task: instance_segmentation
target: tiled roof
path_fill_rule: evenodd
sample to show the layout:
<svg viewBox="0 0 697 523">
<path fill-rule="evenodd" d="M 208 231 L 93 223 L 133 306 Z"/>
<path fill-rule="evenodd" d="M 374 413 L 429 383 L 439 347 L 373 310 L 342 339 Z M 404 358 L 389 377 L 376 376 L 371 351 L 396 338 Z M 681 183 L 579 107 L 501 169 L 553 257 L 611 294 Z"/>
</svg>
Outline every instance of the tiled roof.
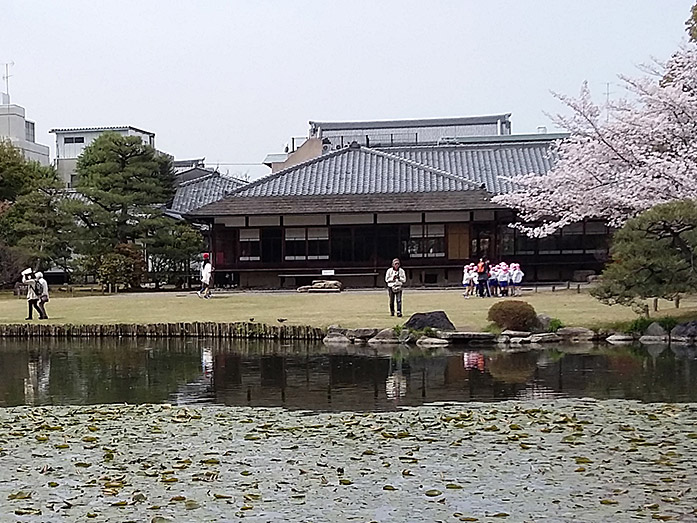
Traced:
<svg viewBox="0 0 697 523">
<path fill-rule="evenodd" d="M 514 183 L 503 178 L 514 178 L 520 175 L 532 173 L 543 174 L 550 170 L 554 162 L 549 148 L 553 142 L 566 136 L 561 134 L 550 135 L 506 136 L 485 138 L 481 137 L 462 139 L 455 145 L 412 146 L 380 148 L 385 152 L 462 177 L 479 185 L 483 184 L 489 192 L 496 194 L 510 192 L 514 187 Z"/>
<path fill-rule="evenodd" d="M 49 133 L 70 133 L 74 132 L 97 131 L 124 131 L 131 130 L 145 134 L 155 136 L 155 133 L 137 128 L 132 126 L 107 126 L 103 127 L 94 127 L 72 128 L 54 128 L 49 131 Z"/>
<path fill-rule="evenodd" d="M 437 169 L 411 161 L 389 153 L 358 146 L 350 146 L 290 167 L 262 178 L 236 191 L 234 197 L 342 195 L 351 194 L 388 194 L 439 191 L 457 191 L 468 190 L 479 187 L 479 185 Z"/>
<path fill-rule="evenodd" d="M 242 180 L 215 172 L 181 183 L 177 188 L 170 210 L 179 214 L 183 214 L 188 213 L 212 202 L 218 201 L 222 199 L 228 194 L 247 183 Z"/>
</svg>

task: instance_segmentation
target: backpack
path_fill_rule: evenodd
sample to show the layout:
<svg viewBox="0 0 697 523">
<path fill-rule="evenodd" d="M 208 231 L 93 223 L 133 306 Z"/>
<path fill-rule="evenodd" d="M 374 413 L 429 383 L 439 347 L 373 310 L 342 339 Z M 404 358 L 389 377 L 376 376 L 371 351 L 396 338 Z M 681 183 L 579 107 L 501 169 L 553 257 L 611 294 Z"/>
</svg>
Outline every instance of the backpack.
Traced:
<svg viewBox="0 0 697 523">
<path fill-rule="evenodd" d="M 36 295 L 39 297 L 43 294 L 43 286 L 40 281 L 35 281 L 33 284 L 33 288 Z"/>
</svg>

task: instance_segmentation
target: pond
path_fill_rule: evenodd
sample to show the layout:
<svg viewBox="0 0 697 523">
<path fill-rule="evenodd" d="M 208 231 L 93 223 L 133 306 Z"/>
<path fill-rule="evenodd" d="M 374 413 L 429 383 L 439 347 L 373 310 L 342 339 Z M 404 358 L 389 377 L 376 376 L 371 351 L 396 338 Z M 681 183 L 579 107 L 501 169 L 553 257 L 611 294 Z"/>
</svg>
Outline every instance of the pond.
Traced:
<svg viewBox="0 0 697 523">
<path fill-rule="evenodd" d="M 122 403 L 136 404 L 155 403 L 268 407 L 322 411 L 383 411 L 435 402 L 501 401 L 516 399 L 580 398 L 641 400 L 647 402 L 696 402 L 697 394 L 697 350 L 684 347 L 598 346 L 587 345 L 555 346 L 539 350 L 504 352 L 491 347 L 431 351 L 418 349 L 353 347 L 332 350 L 320 344 L 293 343 L 287 344 L 242 341 L 189 339 L 153 340 L 82 339 L 74 340 L 0 340 L 0 407 L 27 405 L 80 405 Z"/>
</svg>

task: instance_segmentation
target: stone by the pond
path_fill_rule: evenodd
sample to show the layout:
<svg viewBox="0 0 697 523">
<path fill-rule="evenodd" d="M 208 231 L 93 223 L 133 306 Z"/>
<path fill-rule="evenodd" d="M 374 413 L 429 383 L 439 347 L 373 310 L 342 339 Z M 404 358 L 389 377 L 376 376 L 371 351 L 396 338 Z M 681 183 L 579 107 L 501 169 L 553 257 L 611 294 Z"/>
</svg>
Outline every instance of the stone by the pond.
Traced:
<svg viewBox="0 0 697 523">
<path fill-rule="evenodd" d="M 537 321 L 539 328 L 540 332 L 544 332 L 548 330 L 551 322 L 551 317 L 545 314 L 538 314 L 537 317 Z"/>
<path fill-rule="evenodd" d="M 583 327 L 564 327 L 557 330 L 556 333 L 559 336 L 569 341 L 585 341 L 592 340 L 597 338 L 597 334 L 593 330 Z"/>
<path fill-rule="evenodd" d="M 529 339 L 530 343 L 552 343 L 561 341 L 563 339 L 555 333 L 542 333 L 538 334 L 531 335 Z"/>
<path fill-rule="evenodd" d="M 691 322 L 681 323 L 675 326 L 671 331 L 671 337 L 674 338 L 680 337 L 691 338 L 697 338 L 697 321 L 689 321 Z"/>
<path fill-rule="evenodd" d="M 526 344 L 530 343 L 530 338 L 529 336 L 527 337 L 514 337 L 510 338 L 510 344 L 515 345 Z"/>
<path fill-rule="evenodd" d="M 496 338 L 496 334 L 485 332 L 450 331 L 438 331 L 438 336 L 440 339 L 449 340 L 453 342 L 488 341 L 494 341 Z"/>
<path fill-rule="evenodd" d="M 340 333 L 336 332 L 337 333 L 328 333 L 323 340 L 324 345 L 349 345 L 353 342 L 349 338 L 344 335 Z"/>
<path fill-rule="evenodd" d="M 669 341 L 667 335 L 659 336 L 644 335 L 639 338 L 639 342 L 643 345 L 663 344 L 667 344 Z"/>
<path fill-rule="evenodd" d="M 338 325 L 330 325 L 327 330 L 327 334 L 336 334 L 336 333 L 340 334 L 345 335 L 348 330 L 347 328 L 344 328 Z"/>
<path fill-rule="evenodd" d="M 631 334 L 616 333 L 606 338 L 606 341 L 611 344 L 632 344 L 635 340 Z"/>
<path fill-rule="evenodd" d="M 495 340 L 497 344 L 504 345 L 508 345 L 510 341 L 511 338 L 508 336 L 503 334 L 498 336 Z"/>
<path fill-rule="evenodd" d="M 400 340 L 398 336 L 392 328 L 388 328 L 380 331 L 373 337 L 368 340 L 368 344 L 399 344 Z"/>
<path fill-rule="evenodd" d="M 415 330 L 422 330 L 428 327 L 436 330 L 447 331 L 455 331 L 455 326 L 449 319 L 447 315 L 444 311 L 432 311 L 430 312 L 413 314 L 405 324 L 405 327 Z"/>
<path fill-rule="evenodd" d="M 667 336 L 667 331 L 657 322 L 652 322 L 649 326 L 644 333 L 645 336 L 658 337 Z"/>
<path fill-rule="evenodd" d="M 425 336 L 416 341 L 417 346 L 424 348 L 429 348 L 446 347 L 451 343 L 448 340 L 439 338 L 433 338 Z"/>
<path fill-rule="evenodd" d="M 525 338 L 529 337 L 532 333 L 527 331 L 505 330 L 500 335 L 512 337 Z"/>
<path fill-rule="evenodd" d="M 365 342 L 369 339 L 373 337 L 378 333 L 378 329 L 372 328 L 358 328 L 354 329 L 349 329 L 345 334 L 346 337 L 354 343 L 359 342 Z"/>
</svg>

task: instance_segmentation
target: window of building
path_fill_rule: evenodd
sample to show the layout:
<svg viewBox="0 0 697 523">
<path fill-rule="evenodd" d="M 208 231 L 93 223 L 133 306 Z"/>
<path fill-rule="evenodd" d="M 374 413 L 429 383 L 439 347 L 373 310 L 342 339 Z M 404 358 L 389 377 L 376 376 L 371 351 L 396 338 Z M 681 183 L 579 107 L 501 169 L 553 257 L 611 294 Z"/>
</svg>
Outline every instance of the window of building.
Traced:
<svg viewBox="0 0 697 523">
<path fill-rule="evenodd" d="M 445 257 L 445 228 L 444 224 L 420 224 L 410 226 L 409 253 L 410 258 L 427 257 Z"/>
<path fill-rule="evenodd" d="M 67 144 L 80 144 L 84 143 L 84 137 L 65 137 L 64 139 L 64 143 Z"/>
<path fill-rule="evenodd" d="M 260 259 L 261 244 L 260 239 L 260 233 L 259 229 L 241 229 L 239 237 L 240 251 L 239 261 L 259 261 Z"/>
<path fill-rule="evenodd" d="M 561 250 L 563 254 L 576 254 L 583 253 L 583 222 L 564 226 L 561 231 Z"/>
<path fill-rule="evenodd" d="M 313 228 L 289 228 L 285 229 L 285 260 L 289 261 L 302 260 L 314 260 L 329 259 L 329 239 L 328 228 L 324 227 L 315 227 Z"/>
<path fill-rule="evenodd" d="M 33 122 L 25 121 L 25 137 L 26 141 L 33 143 L 35 143 L 35 125 Z"/>
<path fill-rule="evenodd" d="M 556 232 L 556 233 L 543 237 L 539 239 L 539 254 L 559 254 L 561 250 L 561 236 L 560 232 Z"/>
<path fill-rule="evenodd" d="M 498 244 L 499 242 L 498 250 L 501 256 L 509 256 L 515 254 L 515 237 L 516 231 L 512 228 L 507 225 L 500 225 L 498 231 Z"/>
<path fill-rule="evenodd" d="M 329 233 L 327 227 L 307 228 L 307 256 L 309 260 L 316 260 L 329 259 Z"/>
<path fill-rule="evenodd" d="M 534 254 L 536 250 L 537 244 L 536 246 L 537 239 L 530 237 L 521 231 L 515 230 L 515 254 L 517 255 Z"/>
</svg>

